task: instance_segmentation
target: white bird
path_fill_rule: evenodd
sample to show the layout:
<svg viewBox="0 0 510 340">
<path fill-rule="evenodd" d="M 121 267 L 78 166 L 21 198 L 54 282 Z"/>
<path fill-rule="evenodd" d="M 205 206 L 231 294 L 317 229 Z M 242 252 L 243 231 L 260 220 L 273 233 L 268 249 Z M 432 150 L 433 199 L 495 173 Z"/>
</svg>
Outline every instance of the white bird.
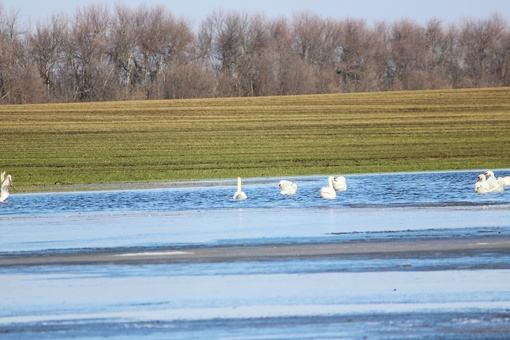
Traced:
<svg viewBox="0 0 510 340">
<path fill-rule="evenodd" d="M 297 190 L 297 184 L 293 182 L 286 180 L 281 180 L 278 185 L 281 194 L 284 195 L 292 195 L 296 194 Z"/>
<path fill-rule="evenodd" d="M 341 176 L 337 176 L 339 177 L 334 178 L 333 183 L 333 187 L 336 192 L 344 191 L 347 189 L 347 185 L 345 177 Z"/>
<path fill-rule="evenodd" d="M 242 191 L 241 186 L 241 177 L 238 177 L 237 180 L 237 191 L 234 193 L 233 198 L 233 199 L 238 200 L 245 200 L 247 197 L 247 195 Z"/>
<path fill-rule="evenodd" d="M 507 176 L 503 177 L 498 177 L 497 180 L 499 186 L 503 186 L 503 188 L 510 185 L 510 176 Z M 489 182 L 490 185 L 494 179 L 495 181 L 496 179 L 496 178 L 493 172 L 493 171 L 488 170 L 485 174 L 486 177 L 487 175 L 487 179 Z"/>
<path fill-rule="evenodd" d="M 486 180 L 486 176 L 484 174 L 480 174 L 477 179 L 477 181 L 475 184 L 474 191 L 478 193 L 487 193 L 491 191 L 490 188 L 489 184 Z"/>
<path fill-rule="evenodd" d="M 12 176 L 8 174 L 6 178 L 5 176 L 6 172 L 4 170 L 0 175 L 1 188 L 0 189 L 0 203 L 4 203 L 9 195 L 9 186 L 15 189 L 12 182 Z"/>
<path fill-rule="evenodd" d="M 322 187 L 320 191 L 320 197 L 324 199 L 335 199 L 336 197 L 336 192 L 333 187 L 333 181 L 334 177 L 333 176 L 329 176 L 328 179 L 328 186 L 326 187 Z"/>
<path fill-rule="evenodd" d="M 484 176 L 487 176 L 486 180 L 489 186 L 491 192 L 500 192 L 504 191 L 505 186 L 504 181 L 503 179 L 497 180 L 494 175 L 492 171 L 488 171 Z"/>
</svg>

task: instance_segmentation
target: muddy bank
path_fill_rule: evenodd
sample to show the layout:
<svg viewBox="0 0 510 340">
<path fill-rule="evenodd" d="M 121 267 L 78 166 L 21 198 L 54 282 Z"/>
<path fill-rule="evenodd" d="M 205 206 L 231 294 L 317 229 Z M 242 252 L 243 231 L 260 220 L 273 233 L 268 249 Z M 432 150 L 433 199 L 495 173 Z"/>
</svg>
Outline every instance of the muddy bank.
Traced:
<svg viewBox="0 0 510 340">
<path fill-rule="evenodd" d="M 411 239 L 397 240 L 387 240 L 317 243 L 283 244 L 240 245 L 201 247 L 161 248 L 154 250 L 140 250 L 136 248 L 131 249 L 83 251 L 60 253 L 4 255 L 0 259 L 0 266 L 63 265 L 98 264 L 104 263 L 127 264 L 145 264 L 195 262 L 226 262 L 260 260 L 276 260 L 298 258 L 302 259 L 311 258 L 325 258 L 367 256 L 376 258 L 389 257 L 411 257 L 415 256 L 447 254 L 454 256 L 463 256 L 471 254 L 478 254 L 486 252 L 504 254 L 510 254 L 510 235 L 487 236 L 415 240 Z"/>
</svg>

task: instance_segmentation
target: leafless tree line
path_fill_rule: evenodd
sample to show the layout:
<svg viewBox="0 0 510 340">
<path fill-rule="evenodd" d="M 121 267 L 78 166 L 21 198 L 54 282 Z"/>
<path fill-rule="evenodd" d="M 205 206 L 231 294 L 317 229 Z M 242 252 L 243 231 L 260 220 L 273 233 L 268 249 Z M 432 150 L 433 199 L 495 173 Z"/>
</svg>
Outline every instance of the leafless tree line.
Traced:
<svg viewBox="0 0 510 340">
<path fill-rule="evenodd" d="M 238 12 L 214 12 L 201 22 L 197 30 L 193 30 L 191 24 L 175 16 L 163 7 L 133 9 L 118 3 L 112 10 L 103 5 L 92 5 L 77 9 L 73 17 L 55 14 L 46 22 L 39 22 L 31 29 L 22 27 L 19 12 L 0 9 L 0 103 L 32 103 L 216 97 L 280 95 L 348 92 L 510 86 L 510 29 L 506 19 L 497 14 L 482 20 L 465 20 L 451 26 L 434 19 L 423 25 L 407 20 L 369 24 L 363 19 L 325 19 L 311 13 L 297 13 L 291 18 L 269 19 L 261 14 L 252 15 Z"/>
</svg>

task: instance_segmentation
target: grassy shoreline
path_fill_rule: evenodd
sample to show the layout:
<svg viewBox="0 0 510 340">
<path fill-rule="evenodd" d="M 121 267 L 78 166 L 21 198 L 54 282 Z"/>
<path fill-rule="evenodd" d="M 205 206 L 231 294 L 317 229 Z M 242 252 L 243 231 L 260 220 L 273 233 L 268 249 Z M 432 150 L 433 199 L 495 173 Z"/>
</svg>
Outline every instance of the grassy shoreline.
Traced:
<svg viewBox="0 0 510 340">
<path fill-rule="evenodd" d="M 5 123 L 0 126 L 2 154 L 0 168 L 12 174 L 19 192 L 32 192 L 47 188 L 51 191 L 65 190 L 66 185 L 187 181 L 244 177 L 266 177 L 389 172 L 509 168 L 510 162 L 510 88 L 341 94 L 270 97 L 90 103 L 0 106 L 0 118 Z"/>
</svg>

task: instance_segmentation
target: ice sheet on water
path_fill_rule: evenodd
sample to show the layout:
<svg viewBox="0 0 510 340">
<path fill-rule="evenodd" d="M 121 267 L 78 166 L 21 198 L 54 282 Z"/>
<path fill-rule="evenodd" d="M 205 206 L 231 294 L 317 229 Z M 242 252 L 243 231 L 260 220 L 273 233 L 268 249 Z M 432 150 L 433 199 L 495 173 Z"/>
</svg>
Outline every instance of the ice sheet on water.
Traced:
<svg viewBox="0 0 510 340">
<path fill-rule="evenodd" d="M 166 276 L 149 274 L 117 277 L 113 275 L 106 277 L 80 273 L 80 267 L 75 267 L 76 272 L 58 273 L 5 274 L 0 282 L 1 291 L 11 290 L 11 294 L 3 294 L 0 315 L 0 325 L 21 322 L 43 322 L 55 320 L 98 318 L 105 319 L 110 318 L 140 320 L 211 319 L 218 318 L 251 318 L 381 312 L 390 313 L 403 313 L 427 310 L 508 308 L 510 301 L 510 290 L 507 283 L 510 276 L 510 270 L 391 272 L 281 274 Z"/>
<path fill-rule="evenodd" d="M 22 217 L 9 220 L 8 225 L 2 225 L 2 237 L 0 241 L 0 253 L 72 249 L 141 248 L 178 247 L 193 245 L 247 244 L 306 242 L 325 242 L 338 241 L 351 235 L 370 234 L 389 234 L 397 232 L 440 230 L 443 234 L 469 228 L 473 228 L 504 232 L 509 228 L 510 209 L 490 208 L 454 208 L 369 208 L 345 209 L 242 209 L 219 211 L 188 211 L 176 213 L 158 213 L 149 215 L 145 213 L 81 214 L 66 216 Z"/>
</svg>

